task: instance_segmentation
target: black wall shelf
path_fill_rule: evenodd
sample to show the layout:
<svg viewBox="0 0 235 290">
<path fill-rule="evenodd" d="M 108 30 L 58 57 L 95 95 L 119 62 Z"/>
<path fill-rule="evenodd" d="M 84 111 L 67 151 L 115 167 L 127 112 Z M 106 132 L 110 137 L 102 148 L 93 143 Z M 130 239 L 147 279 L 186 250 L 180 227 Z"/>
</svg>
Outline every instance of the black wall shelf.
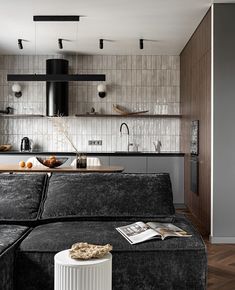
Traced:
<svg viewBox="0 0 235 290">
<path fill-rule="evenodd" d="M 10 118 L 35 118 L 44 117 L 43 115 L 37 114 L 0 114 L 0 117 L 4 117 L 5 119 L 5 117 Z"/>
<path fill-rule="evenodd" d="M 177 115 L 175 114 L 150 114 L 140 115 L 134 114 L 126 115 L 108 114 L 76 114 L 75 117 L 79 117 L 102 118 L 106 118 L 104 117 L 111 118 L 181 118 L 182 116 L 178 114 Z"/>
<path fill-rule="evenodd" d="M 71 118 L 75 117 L 88 118 L 180 118 L 183 116 L 181 115 L 177 115 L 161 114 L 155 115 L 157 114 L 147 115 L 126 115 L 108 114 L 75 114 L 77 115 L 64 116 L 64 118 Z M 47 117 L 47 116 L 39 114 L 0 114 L 0 119 L 1 117 L 12 118 L 36 118 Z"/>
</svg>

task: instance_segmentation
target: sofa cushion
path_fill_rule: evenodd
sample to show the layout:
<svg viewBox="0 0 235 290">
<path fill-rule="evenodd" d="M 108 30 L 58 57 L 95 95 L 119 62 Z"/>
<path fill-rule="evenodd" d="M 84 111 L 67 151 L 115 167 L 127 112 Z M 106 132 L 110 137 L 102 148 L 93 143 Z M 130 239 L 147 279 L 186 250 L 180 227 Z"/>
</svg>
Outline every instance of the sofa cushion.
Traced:
<svg viewBox="0 0 235 290">
<path fill-rule="evenodd" d="M 190 249 L 194 250 L 198 248 L 204 249 L 204 243 L 200 236 L 186 218 L 179 218 L 177 217 L 174 223 L 177 226 L 193 234 L 193 237 L 187 238 L 170 238 L 163 241 L 155 239 L 140 244 L 132 245 L 116 231 L 116 228 L 121 226 L 128 225 L 130 221 L 83 221 L 61 222 L 51 223 L 35 227 L 26 238 L 22 242 L 20 246 L 20 251 L 55 252 L 68 248 L 77 241 L 93 243 L 110 243 L 114 246 L 114 251 L 149 251 L 183 249 Z"/>
<path fill-rule="evenodd" d="M 27 231 L 28 227 L 17 225 L 0 225 L 0 256 L 12 245 Z"/>
<path fill-rule="evenodd" d="M 171 185 L 169 174 L 56 174 L 51 177 L 42 215 L 42 219 L 61 218 L 69 218 L 74 217 L 79 218 L 113 218 L 117 219 L 130 218 L 154 217 L 165 216 L 169 217 L 175 213 L 174 209 Z"/>
<path fill-rule="evenodd" d="M 22 237 L 24 237 L 25 233 L 26 233 L 28 228 L 23 226 L 15 225 L 0 225 L 0 289 L 9 290 L 13 290 L 13 277 L 15 257 L 15 248 L 19 242 Z"/>
<path fill-rule="evenodd" d="M 8 220 L 12 223 L 33 220 L 37 219 L 39 213 L 40 205 L 42 198 L 47 178 L 45 174 L 8 174 L 6 175 L 0 175 L 0 222 L 5 224 Z"/>
<path fill-rule="evenodd" d="M 53 289 L 53 259 L 56 252 L 69 248 L 76 242 L 85 242 L 101 244 L 111 243 L 113 246 L 113 289 L 134 289 L 138 290 L 165 289 L 205 289 L 206 271 L 206 256 L 204 244 L 200 236 L 186 219 L 183 218 L 176 220 L 175 224 L 184 229 L 193 235 L 191 238 L 171 238 L 164 241 L 158 240 L 153 240 L 143 243 L 135 245 L 130 245 L 115 229 L 116 227 L 128 224 L 128 221 L 105 221 L 101 222 L 87 221 L 62 222 L 43 225 L 36 227 L 21 244 L 18 252 L 17 265 L 19 271 L 17 275 L 17 283 L 20 289 L 29 290 L 48 289 Z M 40 279 L 42 272 L 48 279 Z"/>
</svg>

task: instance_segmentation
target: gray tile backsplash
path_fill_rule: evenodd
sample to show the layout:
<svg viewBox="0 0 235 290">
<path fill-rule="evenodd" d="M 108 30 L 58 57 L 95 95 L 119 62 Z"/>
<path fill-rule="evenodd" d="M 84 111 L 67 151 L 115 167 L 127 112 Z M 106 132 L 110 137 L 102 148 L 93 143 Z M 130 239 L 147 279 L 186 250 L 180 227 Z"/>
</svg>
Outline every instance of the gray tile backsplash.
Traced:
<svg viewBox="0 0 235 290">
<path fill-rule="evenodd" d="M 103 99 L 99 98 L 97 92 L 97 82 L 70 82 L 69 87 L 69 117 L 64 118 L 72 138 L 79 151 L 108 151 L 127 150 L 126 135 L 120 137 L 119 129 L 121 122 L 126 122 L 130 129 L 130 141 L 139 145 L 139 150 L 154 151 L 153 141 L 162 140 L 162 151 L 179 151 L 180 120 L 176 118 L 171 119 L 141 118 L 86 118 L 74 117 L 74 115 L 88 112 L 93 106 L 98 113 L 113 114 L 112 104 L 118 104 L 132 111 L 143 110 L 149 110 L 149 114 L 179 114 L 180 99 L 179 92 L 180 88 L 179 65 L 179 56 L 158 56 L 124 55 L 120 56 L 98 55 L 76 55 L 63 56 L 59 55 L 23 56 L 9 55 L 11 56 L 0 56 L 0 110 L 9 106 L 14 107 L 14 114 L 40 114 L 45 115 L 46 87 L 44 82 L 22 83 L 22 97 L 18 99 L 14 97 L 11 87 L 13 85 L 5 80 L 8 73 L 45 73 L 46 59 L 51 58 L 65 58 L 69 60 L 70 73 L 106 73 L 107 96 Z M 36 149 L 51 151 L 72 151 L 71 147 L 63 138 L 54 127 L 50 118 L 32 118 L 28 119 L 8 118 L 0 117 L 0 144 L 12 144 L 14 149 L 19 149 L 21 137 L 28 136 L 33 140 Z M 98 145 L 88 146 L 88 140 L 102 140 L 102 146 Z"/>
</svg>

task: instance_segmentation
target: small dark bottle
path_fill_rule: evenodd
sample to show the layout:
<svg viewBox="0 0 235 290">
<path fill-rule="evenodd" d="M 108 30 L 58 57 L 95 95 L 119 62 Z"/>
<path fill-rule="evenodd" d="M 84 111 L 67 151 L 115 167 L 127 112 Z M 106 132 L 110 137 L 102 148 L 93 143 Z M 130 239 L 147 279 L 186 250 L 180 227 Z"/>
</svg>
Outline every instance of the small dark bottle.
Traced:
<svg viewBox="0 0 235 290">
<path fill-rule="evenodd" d="M 84 154 L 78 154 L 77 157 L 76 168 L 87 168 L 87 156 Z"/>
</svg>

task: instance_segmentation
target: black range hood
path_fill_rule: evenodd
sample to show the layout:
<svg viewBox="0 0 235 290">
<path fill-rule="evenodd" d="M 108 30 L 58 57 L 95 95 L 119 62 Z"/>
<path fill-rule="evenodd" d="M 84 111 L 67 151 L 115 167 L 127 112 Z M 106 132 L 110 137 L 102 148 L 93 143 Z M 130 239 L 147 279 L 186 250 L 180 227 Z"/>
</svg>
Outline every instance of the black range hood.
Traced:
<svg viewBox="0 0 235 290">
<path fill-rule="evenodd" d="M 69 83 L 68 85 L 67 77 L 74 81 L 77 78 L 70 78 L 74 75 L 68 75 L 69 65 L 69 61 L 64 59 L 46 59 L 46 78 L 40 81 L 46 81 L 46 115 L 50 117 L 61 116 L 68 116 L 68 89 Z M 102 75 L 102 77 L 95 75 L 84 75 L 78 80 L 85 81 L 89 81 L 94 80 L 98 81 L 101 80 L 105 80 L 105 75 Z M 90 76 L 94 76 L 91 80 Z M 56 80 L 55 78 L 56 75 Z"/>
<path fill-rule="evenodd" d="M 46 115 L 52 117 L 60 115 L 64 116 L 68 116 L 68 82 L 46 82 Z M 68 70 L 69 64 L 68 60 L 62 59 L 47 59 L 46 62 L 46 72 L 48 76 L 53 75 L 55 74 L 59 76 L 68 74 Z"/>
</svg>

